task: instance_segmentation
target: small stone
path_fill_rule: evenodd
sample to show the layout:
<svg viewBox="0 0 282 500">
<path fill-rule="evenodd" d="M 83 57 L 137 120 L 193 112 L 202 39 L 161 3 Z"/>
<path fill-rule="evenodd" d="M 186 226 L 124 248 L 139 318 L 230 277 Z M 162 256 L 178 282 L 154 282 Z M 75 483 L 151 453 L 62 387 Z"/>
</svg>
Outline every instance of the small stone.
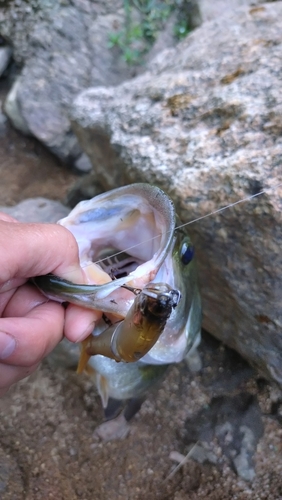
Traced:
<svg viewBox="0 0 282 500">
<path fill-rule="evenodd" d="M 91 162 L 89 158 L 86 154 L 82 154 L 75 162 L 74 167 L 75 165 L 75 168 L 83 173 L 87 173 L 91 171 L 92 167 L 92 166 Z"/>
<path fill-rule="evenodd" d="M 130 425 L 126 420 L 123 414 L 120 414 L 119 416 L 111 420 L 105 422 L 101 424 L 95 429 L 94 436 L 98 436 L 102 441 L 106 442 L 114 440 L 121 440 L 125 439 L 128 435 L 130 431 Z"/>
<path fill-rule="evenodd" d="M 7 46 L 2 46 L 4 47 L 0 47 L 0 78 L 1 76 L 7 67 L 10 60 L 11 59 L 12 51 L 11 47 Z"/>
<path fill-rule="evenodd" d="M 27 123 L 20 109 L 17 93 L 20 86 L 20 78 L 14 84 L 9 92 L 7 97 L 4 103 L 4 110 L 7 115 L 16 129 L 20 130 L 23 134 L 29 135 L 30 131 Z"/>
</svg>

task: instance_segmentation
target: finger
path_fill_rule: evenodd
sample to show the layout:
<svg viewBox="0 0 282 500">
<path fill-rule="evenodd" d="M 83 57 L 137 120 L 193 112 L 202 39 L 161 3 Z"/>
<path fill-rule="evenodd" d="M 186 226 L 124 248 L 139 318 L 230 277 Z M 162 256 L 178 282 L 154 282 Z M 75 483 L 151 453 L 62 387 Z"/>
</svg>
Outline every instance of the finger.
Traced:
<svg viewBox="0 0 282 500">
<path fill-rule="evenodd" d="M 69 280 L 79 283 L 83 283 L 85 279 L 79 264 L 77 243 L 70 231 L 60 225 L 54 224 L 30 224 L 5 222 L 0 220 L 0 261 L 5 262 L 5 266 L 2 266 L 0 270 L 0 282 L 5 282 L 15 277 L 20 278 L 26 278 L 34 276 L 46 274 L 51 272 Z"/>
<path fill-rule="evenodd" d="M 83 340 L 93 332 L 96 323 L 102 316 L 102 312 L 87 309 L 70 304 L 69 304 L 66 311 L 65 323 L 64 332 L 65 336 L 72 342 L 78 342 Z"/>
<path fill-rule="evenodd" d="M 15 218 L 3 212 L 0 212 L 0 220 L 8 222 L 19 222 Z"/>
<path fill-rule="evenodd" d="M 64 320 L 64 309 L 60 304 L 50 301 L 33 308 L 24 318 L 15 317 L 11 318 L 0 318 L 0 358 L 3 364 L 17 365 L 25 367 L 31 367 L 42 360 L 41 359 L 51 352 L 55 346 L 59 343 L 63 336 Z"/>
<path fill-rule="evenodd" d="M 6 302 L 6 306 L 2 312 L 2 317 L 8 317 L 12 318 L 17 317 L 23 317 L 27 316 L 30 311 L 36 307 L 47 302 L 51 301 L 47 298 L 33 285 L 29 283 L 25 284 L 2 295 L 9 298 L 9 301 Z M 1 299 L 1 293 L 0 298 Z"/>
<path fill-rule="evenodd" d="M 0 283 L 0 294 L 8 292 L 11 292 L 12 295 L 16 288 L 20 286 L 26 282 L 26 278 L 13 278 L 3 283 Z"/>
<path fill-rule="evenodd" d="M 65 325 L 64 329 L 66 337 L 73 342 L 77 342 L 84 339 L 93 331 L 96 321 L 100 319 L 102 315 L 102 312 L 87 309 L 69 304 L 65 313 Z M 2 315 L 4 317 L 25 317 L 34 308 L 49 301 L 46 297 L 41 294 L 39 290 L 29 283 L 27 283 L 15 291 L 4 309 Z M 9 297 L 9 293 L 3 295 Z M 1 305 L 1 293 L 0 295 L 0 307 Z"/>
<path fill-rule="evenodd" d="M 22 379 L 25 378 L 35 371 L 38 366 L 38 364 L 28 367 L 21 367 L 8 365 L 0 364 L 0 397 L 2 396 L 9 390 L 10 386 Z"/>
<path fill-rule="evenodd" d="M 16 289 L 14 288 L 12 289 L 2 293 L 1 291 L 0 296 L 0 316 L 1 318 L 6 307 L 8 302 L 10 301 L 14 294 Z"/>
</svg>

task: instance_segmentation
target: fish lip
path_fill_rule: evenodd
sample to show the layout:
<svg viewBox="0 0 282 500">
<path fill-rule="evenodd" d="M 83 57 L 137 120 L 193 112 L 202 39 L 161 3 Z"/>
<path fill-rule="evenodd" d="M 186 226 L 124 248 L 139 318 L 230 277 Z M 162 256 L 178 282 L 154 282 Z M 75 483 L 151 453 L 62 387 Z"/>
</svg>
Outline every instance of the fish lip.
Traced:
<svg viewBox="0 0 282 500">
<path fill-rule="evenodd" d="M 157 284 L 153 282 L 150 285 L 150 283 L 143 288 L 142 293 L 144 295 L 151 298 L 156 300 L 161 296 L 163 296 L 170 300 L 171 302 L 172 307 L 176 307 L 178 304 L 181 298 L 181 294 L 179 290 L 175 289 L 171 289 L 167 291 L 162 290 L 162 291 L 158 290 L 154 291 L 147 288 L 151 285 L 155 285 Z"/>
</svg>

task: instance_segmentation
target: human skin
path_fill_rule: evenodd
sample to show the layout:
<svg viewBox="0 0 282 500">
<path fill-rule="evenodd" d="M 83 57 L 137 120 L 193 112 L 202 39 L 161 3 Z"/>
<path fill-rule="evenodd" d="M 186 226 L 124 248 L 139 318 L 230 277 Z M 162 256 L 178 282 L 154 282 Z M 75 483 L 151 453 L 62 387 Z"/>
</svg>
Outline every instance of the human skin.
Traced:
<svg viewBox="0 0 282 500">
<path fill-rule="evenodd" d="M 60 342 L 64 335 L 72 342 L 79 342 L 88 336 L 94 328 L 95 320 L 99 317 L 96 312 L 72 305 L 64 307 L 60 304 L 45 297 L 28 279 L 35 276 L 53 273 L 61 277 L 77 283 L 86 283 L 87 281 L 79 264 L 77 244 L 73 236 L 66 228 L 55 224 L 29 224 L 21 223 L 9 216 L 0 212 L 0 397 L 4 394 L 12 384 L 32 373 L 37 367 L 42 359 Z"/>
</svg>

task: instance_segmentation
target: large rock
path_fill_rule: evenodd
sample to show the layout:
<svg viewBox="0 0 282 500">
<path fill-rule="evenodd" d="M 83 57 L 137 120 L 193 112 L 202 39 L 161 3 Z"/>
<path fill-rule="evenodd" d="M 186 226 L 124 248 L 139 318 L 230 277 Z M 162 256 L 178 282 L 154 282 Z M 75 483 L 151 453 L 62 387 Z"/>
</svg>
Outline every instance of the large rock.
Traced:
<svg viewBox="0 0 282 500">
<path fill-rule="evenodd" d="M 117 47 L 109 48 L 109 38 L 111 34 L 120 32 L 123 28 L 126 15 L 123 1 L 65 0 L 61 2 L 54 0 L 32 0 L 28 3 L 24 0 L 10 0 L 4 7 L 0 5 L 0 34 L 13 46 L 13 56 L 18 66 L 22 67 L 21 73 L 16 80 L 6 100 L 5 111 L 15 127 L 24 133 L 33 135 L 43 143 L 63 161 L 75 165 L 78 169 L 87 170 L 91 167 L 84 157 L 81 161 L 81 150 L 75 136 L 72 131 L 69 119 L 69 109 L 77 93 L 90 86 L 117 85 L 135 75 L 137 68 L 126 64 Z M 172 43 L 172 37 L 162 39 L 161 46 Z M 136 23 L 141 16 L 135 8 L 133 18 Z M 142 50 L 146 44 L 142 39 L 137 46 Z M 144 71 L 142 64 L 137 71 Z"/>
<path fill-rule="evenodd" d="M 282 108 L 281 103 L 282 81 L 282 1 L 254 7 L 243 8 L 220 19 L 203 24 L 176 48 L 165 51 L 152 63 L 150 72 L 116 88 L 96 88 L 83 92 L 76 100 L 73 112 L 74 127 L 84 149 L 96 167 L 94 176 L 107 189 L 139 180 L 157 184 L 170 194 L 183 221 L 187 222 L 266 189 L 263 195 L 192 224 L 189 228 L 196 245 L 204 309 L 203 326 L 210 332 L 238 351 L 267 376 L 282 384 L 282 296 L 281 209 L 282 155 Z"/>
<path fill-rule="evenodd" d="M 183 0 L 183 11 L 186 13 L 189 27 L 193 29 L 200 26 L 204 22 L 221 18 L 223 13 L 232 12 L 243 6 L 250 6 L 254 7 L 265 2 L 265 0 L 234 0 L 230 1 L 222 0 Z M 179 19 L 180 23 L 184 19 L 180 17 Z M 266 0 L 271 2 L 277 0 Z"/>
<path fill-rule="evenodd" d="M 109 35 L 117 26 L 121 26 L 124 20 L 123 2 L 93 2 L 89 0 L 75 0 L 39 2 L 35 0 L 28 3 L 24 0 L 11 0 L 6 9 L 0 8 L 0 34 L 12 44 L 14 60 L 23 67 L 6 101 L 5 110 L 15 127 L 27 134 L 33 135 L 64 161 L 72 163 L 80 157 L 81 151 L 74 135 L 71 130 L 68 114 L 70 104 L 77 93 L 91 85 L 115 85 L 130 77 L 132 71 L 117 54 L 115 50 L 109 50 L 108 43 Z"/>
<path fill-rule="evenodd" d="M 136 72 L 140 73 L 144 71 L 145 66 L 129 67 L 120 56 L 117 48 L 109 48 L 109 34 L 120 32 L 123 28 L 126 16 L 123 0 L 94 3 L 90 0 L 65 0 L 61 3 L 54 0 L 32 0 L 28 3 L 24 0 L 9 0 L 0 5 L 0 33 L 13 47 L 13 58 L 22 69 L 7 98 L 5 105 L 5 111 L 15 127 L 25 134 L 32 134 L 43 143 L 62 160 L 84 171 L 92 167 L 85 157 L 81 158 L 81 149 L 71 129 L 69 118 L 69 108 L 75 96 L 84 89 L 90 86 L 106 86 L 117 85 L 133 76 Z M 221 13 L 223 0 L 217 0 L 211 4 L 205 0 L 184 0 L 176 7 L 181 10 L 173 16 L 152 49 L 144 59 L 149 65 L 153 55 L 164 48 L 175 45 L 176 41 L 174 36 L 175 24 L 185 22 L 191 27 L 196 27 L 204 20 L 216 17 Z M 239 4 L 258 3 L 262 0 L 235 0 L 229 8 L 234 10 Z M 140 12 L 133 8 L 133 23 L 140 21 Z M 142 50 L 146 45 L 145 40 L 136 39 L 137 48 Z"/>
</svg>

